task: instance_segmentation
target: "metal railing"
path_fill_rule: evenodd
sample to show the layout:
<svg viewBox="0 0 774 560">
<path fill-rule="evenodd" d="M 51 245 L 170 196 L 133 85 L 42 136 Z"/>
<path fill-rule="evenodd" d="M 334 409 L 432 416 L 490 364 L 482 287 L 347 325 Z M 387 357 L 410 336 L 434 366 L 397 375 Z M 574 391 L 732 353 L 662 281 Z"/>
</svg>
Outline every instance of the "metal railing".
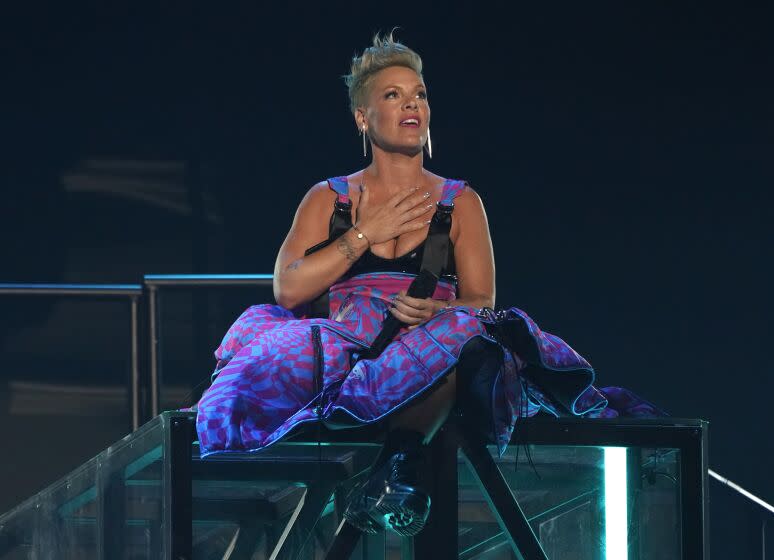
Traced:
<svg viewBox="0 0 774 560">
<path fill-rule="evenodd" d="M 57 284 L 35 283 L 0 283 L 0 295 L 35 296 L 56 296 L 90 298 L 107 299 L 130 299 L 130 374 L 129 387 L 132 429 L 136 430 L 139 426 L 140 420 L 140 388 L 138 304 L 143 292 L 142 286 L 135 284 Z"/>
<path fill-rule="evenodd" d="M 770 513 L 774 515 L 774 506 L 732 481 L 716 472 L 711 469 L 708 469 L 709 476 L 736 492 L 743 497 L 759 506 Z M 766 560 L 766 539 L 767 519 L 763 517 L 761 523 L 761 556 L 762 560 Z"/>
<path fill-rule="evenodd" d="M 273 281 L 273 275 L 269 274 L 181 274 L 159 275 L 144 275 L 144 283 L 148 300 L 149 334 L 150 386 L 151 417 L 157 416 L 160 411 L 161 367 L 161 355 L 160 348 L 161 326 L 160 292 L 162 288 L 178 289 L 183 288 L 199 288 L 247 286 L 271 286 Z"/>
</svg>

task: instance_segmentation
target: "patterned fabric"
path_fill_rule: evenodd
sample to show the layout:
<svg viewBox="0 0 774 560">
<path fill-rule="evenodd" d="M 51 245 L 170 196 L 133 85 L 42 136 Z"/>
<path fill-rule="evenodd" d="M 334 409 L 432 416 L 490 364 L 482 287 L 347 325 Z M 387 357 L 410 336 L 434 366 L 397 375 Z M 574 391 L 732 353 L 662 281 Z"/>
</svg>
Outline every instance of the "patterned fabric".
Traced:
<svg viewBox="0 0 774 560">
<path fill-rule="evenodd" d="M 340 203 L 350 203 L 348 178 L 344 176 L 327 179 L 327 181 L 330 189 L 337 193 L 337 198 Z"/>
<path fill-rule="evenodd" d="M 235 452 L 256 452 L 276 442 L 303 424 L 320 421 L 334 427 L 363 425 L 376 422 L 430 392 L 457 366 L 472 341 L 484 341 L 496 353 L 493 367 L 477 373 L 481 398 L 491 428 L 486 431 L 502 453 L 509 442 L 517 419 L 544 410 L 553 414 L 616 416 L 616 412 L 607 406 L 609 396 L 625 405 L 626 410 L 644 416 L 658 409 L 620 390 L 598 390 L 593 387 L 594 372 L 589 363 L 560 338 L 542 331 L 528 315 L 515 307 L 498 312 L 461 307 L 446 309 L 413 330 L 403 329 L 376 359 L 359 359 L 359 355 L 377 337 L 394 295 L 411 284 L 414 274 L 369 272 L 344 280 L 330 287 L 330 313 L 328 318 L 307 319 L 277 305 L 258 305 L 248 308 L 229 329 L 215 354 L 218 361 L 212 384 L 198 403 L 197 427 L 202 455 Z M 453 302 L 457 288 L 452 282 L 441 280 L 432 297 Z M 444 200 L 447 205 L 466 185 L 451 180 Z"/>
<path fill-rule="evenodd" d="M 457 197 L 464 189 L 467 185 L 467 182 L 459 180 L 447 180 L 444 186 L 443 193 L 440 201 L 439 202 L 444 205 L 449 206 L 453 204 L 453 199 Z"/>
<path fill-rule="evenodd" d="M 441 198 L 439 202 L 444 205 L 451 205 L 453 201 L 462 191 L 467 185 L 466 181 L 456 180 L 451 180 L 447 179 L 444 184 Z M 337 197 L 340 202 L 345 203 L 350 202 L 349 191 L 349 182 L 346 175 L 327 179 L 328 184 L 330 189 L 337 193 Z"/>
</svg>

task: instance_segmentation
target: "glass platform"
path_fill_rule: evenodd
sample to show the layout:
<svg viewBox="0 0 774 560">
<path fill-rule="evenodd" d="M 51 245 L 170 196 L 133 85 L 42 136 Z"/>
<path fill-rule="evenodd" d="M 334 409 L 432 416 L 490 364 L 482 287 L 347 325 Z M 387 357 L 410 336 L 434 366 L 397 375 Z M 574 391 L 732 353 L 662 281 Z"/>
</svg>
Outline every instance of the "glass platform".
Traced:
<svg viewBox="0 0 774 560">
<path fill-rule="evenodd" d="M 193 413 L 165 412 L 63 478 L 0 517 L 0 560 L 169 559 L 235 560 L 351 558 L 361 560 L 407 559 L 411 558 L 613 560 L 708 558 L 707 529 L 706 423 L 699 420 L 591 420 L 575 418 L 536 418 L 519 421 L 511 446 L 502 457 L 464 433 L 458 422 L 450 421 L 434 440 L 427 484 L 434 501 L 426 529 L 412 539 L 387 534 L 361 535 L 341 520 L 348 493 L 377 455 L 379 428 L 333 431 L 315 428 L 257 454 L 240 454 L 201 460 L 195 438 Z"/>
</svg>

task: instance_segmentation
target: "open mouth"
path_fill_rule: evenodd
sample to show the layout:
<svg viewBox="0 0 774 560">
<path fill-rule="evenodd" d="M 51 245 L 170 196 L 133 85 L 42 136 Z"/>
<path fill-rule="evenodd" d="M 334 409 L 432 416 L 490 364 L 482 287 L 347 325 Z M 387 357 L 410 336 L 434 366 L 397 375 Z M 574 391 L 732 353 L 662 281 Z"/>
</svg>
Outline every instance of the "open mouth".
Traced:
<svg viewBox="0 0 774 560">
<path fill-rule="evenodd" d="M 400 122 L 400 126 L 404 127 L 417 128 L 419 127 L 420 123 L 419 119 L 414 117 L 410 117 L 405 119 Z"/>
</svg>

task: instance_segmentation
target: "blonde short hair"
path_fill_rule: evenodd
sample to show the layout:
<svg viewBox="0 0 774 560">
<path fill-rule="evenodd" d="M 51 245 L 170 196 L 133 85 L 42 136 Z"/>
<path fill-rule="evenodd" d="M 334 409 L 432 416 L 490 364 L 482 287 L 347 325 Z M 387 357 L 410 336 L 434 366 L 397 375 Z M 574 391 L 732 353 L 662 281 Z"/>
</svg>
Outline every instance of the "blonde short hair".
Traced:
<svg viewBox="0 0 774 560">
<path fill-rule="evenodd" d="M 350 104 L 350 109 L 354 113 L 356 109 L 364 104 L 372 79 L 379 71 L 392 66 L 401 66 L 409 68 L 416 72 L 418 76 L 422 78 L 422 60 L 417 53 L 401 43 L 394 40 L 392 31 L 388 35 L 380 36 L 378 32 L 373 39 L 373 46 L 366 48 L 360 56 L 355 56 L 352 60 L 350 74 L 343 76 L 348 89 Z"/>
</svg>

